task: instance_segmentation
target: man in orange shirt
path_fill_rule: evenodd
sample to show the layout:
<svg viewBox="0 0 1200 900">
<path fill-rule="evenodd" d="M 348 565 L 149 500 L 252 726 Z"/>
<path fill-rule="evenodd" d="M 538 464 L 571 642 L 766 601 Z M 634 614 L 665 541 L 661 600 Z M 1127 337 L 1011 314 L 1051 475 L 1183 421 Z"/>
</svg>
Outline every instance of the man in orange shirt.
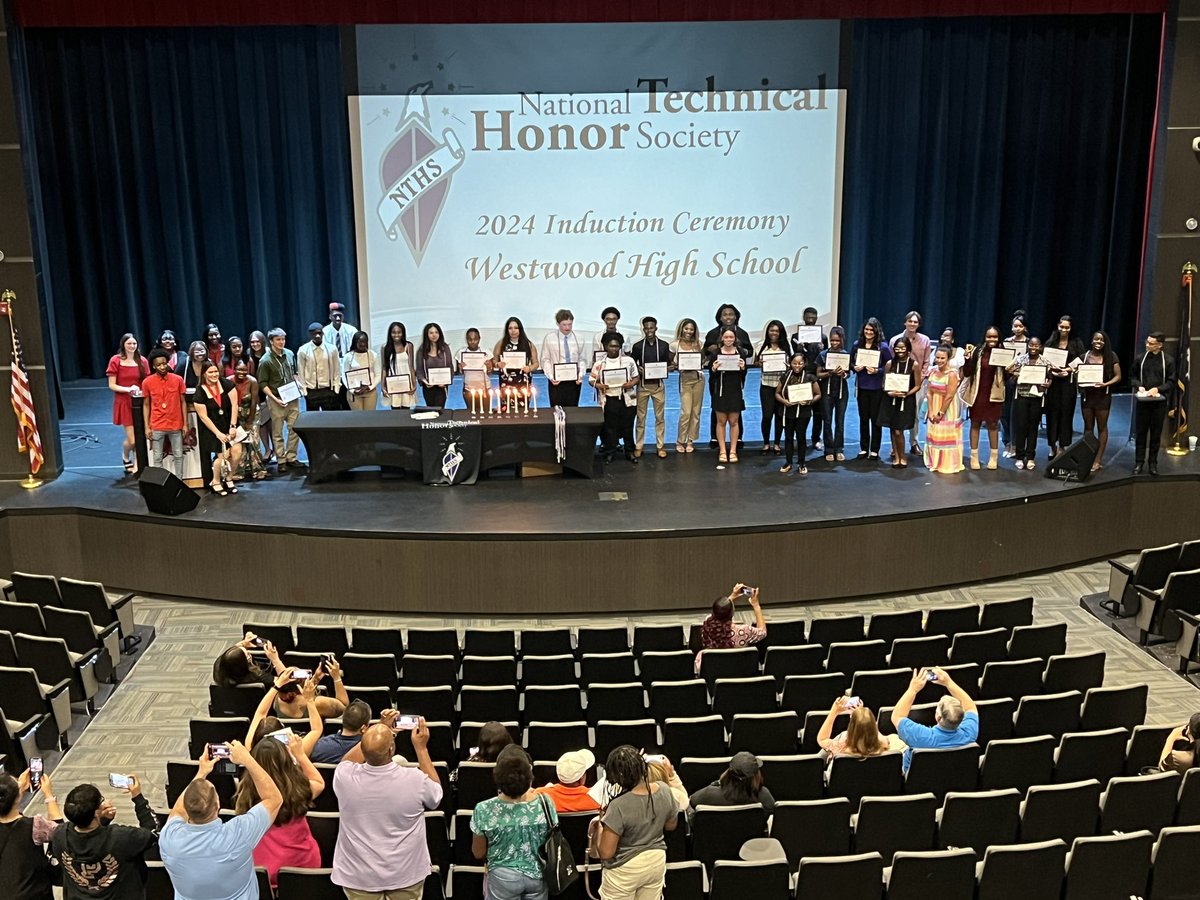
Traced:
<svg viewBox="0 0 1200 900">
<path fill-rule="evenodd" d="M 537 788 L 537 792 L 546 794 L 552 801 L 558 813 L 598 811 L 599 805 L 589 794 L 585 783 L 587 771 L 595 764 L 595 756 L 590 750 L 582 749 L 563 754 L 557 762 L 555 771 L 560 783 L 553 783 Z"/>
<path fill-rule="evenodd" d="M 143 408 L 145 431 L 151 441 L 151 466 L 162 467 L 164 459 L 164 440 L 169 438 L 172 457 L 176 476 L 183 477 L 183 434 L 186 423 L 186 387 L 183 378 L 169 370 L 169 355 L 164 350 L 156 349 L 149 356 L 149 362 L 152 372 L 143 382 L 141 389 L 144 397 Z"/>
</svg>

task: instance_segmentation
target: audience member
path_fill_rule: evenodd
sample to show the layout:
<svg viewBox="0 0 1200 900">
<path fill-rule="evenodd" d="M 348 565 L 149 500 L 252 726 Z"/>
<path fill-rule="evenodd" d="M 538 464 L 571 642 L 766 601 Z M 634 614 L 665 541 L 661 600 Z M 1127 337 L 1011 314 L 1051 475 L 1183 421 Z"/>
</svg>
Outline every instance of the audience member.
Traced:
<svg viewBox="0 0 1200 900">
<path fill-rule="evenodd" d="M 197 776 L 178 798 L 159 837 L 160 854 L 173 884 L 177 900 L 258 900 L 259 894 L 252 853 L 279 813 L 284 798 L 271 778 L 242 743 L 230 743 L 230 761 L 247 769 L 244 777 L 253 779 L 260 801 L 247 812 L 224 822 L 219 816 L 220 802 L 215 788 L 206 780 L 217 762 L 208 747 L 200 757 Z"/>
<path fill-rule="evenodd" d="M 369 725 L 372 717 L 370 705 L 361 700 L 355 700 L 348 704 L 342 715 L 342 729 L 339 733 L 320 737 L 317 741 L 310 757 L 313 763 L 339 763 L 348 751 L 358 744 Z"/>
<path fill-rule="evenodd" d="M 17 778 L 0 770 L 0 884 L 6 885 L 5 896 L 13 900 L 53 900 L 54 869 L 40 842 L 34 839 L 39 828 L 35 828 L 35 819 L 21 815 L 21 801 L 30 784 L 30 775 L 27 769 Z M 61 813 L 52 792 L 50 776 L 43 774 L 38 789 L 45 799 L 48 811 L 52 818 L 61 819 Z M 39 824 L 45 821 L 38 817 Z"/>
<path fill-rule="evenodd" d="M 557 812 L 574 812 L 595 811 L 601 807 L 589 793 L 586 783 L 587 772 L 595 763 L 595 756 L 589 749 L 582 749 L 575 751 L 570 751 L 560 756 L 556 764 L 556 776 L 559 780 L 538 788 L 538 792 L 546 795 L 552 802 Z"/>
<path fill-rule="evenodd" d="M 1176 771 L 1183 775 L 1188 770 L 1195 767 L 1200 756 L 1196 753 L 1200 746 L 1200 713 L 1194 713 L 1186 724 L 1177 727 L 1170 732 L 1165 742 L 1160 759 L 1159 770 L 1164 771 Z"/>
<path fill-rule="evenodd" d="M 532 790 L 532 768 L 527 752 L 517 744 L 509 744 L 499 755 L 492 773 L 499 795 L 477 803 L 471 816 L 472 850 L 474 858 L 487 861 L 487 895 L 490 900 L 547 900 L 548 893 L 543 877 L 540 849 L 557 818 L 554 808 L 545 797 Z"/>
<path fill-rule="evenodd" d="M 444 790 L 428 753 L 429 729 L 421 717 L 411 739 L 417 758 L 417 768 L 398 765 L 393 759 L 396 751 L 394 732 L 384 721 L 369 728 L 358 745 L 350 750 L 336 768 L 333 786 L 339 799 L 340 829 L 334 856 L 331 880 L 344 889 L 351 900 L 421 900 L 424 881 L 432 870 L 425 836 L 424 811 L 438 807 Z"/>
<path fill-rule="evenodd" d="M 739 751 L 731 759 L 728 767 L 715 782 L 700 789 L 691 795 L 688 805 L 690 815 L 699 805 L 722 806 L 733 806 L 758 803 L 762 805 L 765 817 L 774 811 L 775 801 L 769 790 L 764 786 L 760 760 L 751 752 Z"/>
<path fill-rule="evenodd" d="M 284 732 L 291 734 L 291 730 L 285 727 L 278 717 L 269 713 L 277 701 L 280 691 L 285 688 L 290 691 L 299 685 L 302 699 L 302 712 L 293 718 L 298 718 L 307 713 L 310 731 L 301 738 L 304 756 L 310 757 L 322 735 L 324 726 L 317 697 L 317 686 L 322 676 L 320 668 L 314 673 L 313 677 L 301 682 L 293 679 L 294 667 L 287 667 L 276 679 L 261 701 L 249 723 L 246 739 L 246 745 L 253 750 L 264 737 Z"/>
<path fill-rule="evenodd" d="M 679 808 L 686 809 L 688 805 L 688 793 L 671 762 L 665 755 L 647 755 L 647 782 L 652 783 L 660 781 L 668 785 L 675 797 Z"/>
<path fill-rule="evenodd" d="M 720 597 L 713 603 L 712 610 L 702 624 L 701 634 L 702 650 L 696 655 L 695 666 L 696 673 L 700 671 L 701 660 L 704 649 L 727 649 L 752 645 L 764 640 L 767 635 L 767 626 L 761 610 L 758 587 L 751 588 L 741 583 L 736 583 L 728 597 Z M 747 597 L 755 617 L 755 625 L 735 624 L 733 620 L 735 600 L 740 597 Z"/>
<path fill-rule="evenodd" d="M 283 673 L 284 667 L 274 645 L 269 641 L 264 641 L 260 644 L 256 634 L 247 631 L 243 639 L 225 651 L 214 661 L 213 672 L 213 683 L 221 687 L 233 687 L 244 684 L 262 683 L 265 688 L 273 683 L 274 673 L 260 667 L 253 658 L 252 650 L 259 647 L 265 654 L 275 673 Z"/>
<path fill-rule="evenodd" d="M 324 718 L 332 718 L 340 716 L 350 701 L 344 686 L 340 664 L 331 654 L 314 672 L 312 677 L 315 685 L 319 685 L 325 676 L 326 670 L 334 686 L 334 697 L 315 696 L 315 701 L 319 714 Z M 309 700 L 302 694 L 303 682 L 294 680 L 279 689 L 275 704 L 277 713 L 281 718 L 301 718 L 307 715 L 307 707 Z"/>
<path fill-rule="evenodd" d="M 841 696 L 836 698 L 817 736 L 817 742 L 826 758 L 827 763 L 837 756 L 867 757 L 881 754 L 889 749 L 889 740 L 879 732 L 877 721 L 873 712 L 862 704 L 853 707 L 849 706 L 850 697 Z M 831 737 L 833 726 L 839 715 L 849 712 L 850 718 L 847 729 L 835 737 Z"/>
<path fill-rule="evenodd" d="M 912 750 L 932 748 L 949 749 L 974 742 L 978 738 L 979 724 L 976 702 L 940 667 L 916 669 L 909 686 L 893 708 L 891 719 L 899 737 L 909 747 L 904 751 L 903 770 L 907 773 L 911 763 Z M 929 681 L 935 681 L 946 689 L 947 694 L 938 701 L 934 726 L 920 725 L 907 717 L 916 698 Z"/>
</svg>

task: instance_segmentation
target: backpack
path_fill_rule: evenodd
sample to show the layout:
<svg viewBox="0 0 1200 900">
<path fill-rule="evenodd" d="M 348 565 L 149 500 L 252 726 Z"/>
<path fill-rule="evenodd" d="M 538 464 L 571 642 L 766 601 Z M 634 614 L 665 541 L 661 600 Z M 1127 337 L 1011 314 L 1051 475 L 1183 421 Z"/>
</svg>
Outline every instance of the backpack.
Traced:
<svg viewBox="0 0 1200 900">
<path fill-rule="evenodd" d="M 548 833 L 541 847 L 541 855 L 543 862 L 543 877 L 549 894 L 556 895 L 562 893 L 579 878 L 579 871 L 570 846 L 556 822 L 551 820 L 549 806 L 545 794 L 540 797 L 548 828 Z"/>
</svg>

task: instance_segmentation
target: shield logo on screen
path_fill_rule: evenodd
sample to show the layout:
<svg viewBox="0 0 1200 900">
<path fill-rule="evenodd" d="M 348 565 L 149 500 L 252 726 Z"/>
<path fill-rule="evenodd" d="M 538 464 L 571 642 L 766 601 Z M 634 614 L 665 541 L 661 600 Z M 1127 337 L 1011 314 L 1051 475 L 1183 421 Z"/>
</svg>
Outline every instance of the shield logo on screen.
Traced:
<svg viewBox="0 0 1200 900">
<path fill-rule="evenodd" d="M 397 240 L 402 234 L 415 262 L 419 266 L 438 222 L 455 172 L 465 159 L 465 151 L 453 131 L 444 128 L 439 141 L 431 129 L 427 94 L 433 82 L 423 82 L 410 89 L 394 140 L 383 153 L 379 162 L 379 177 L 384 194 L 376 211 L 390 240 Z"/>
</svg>

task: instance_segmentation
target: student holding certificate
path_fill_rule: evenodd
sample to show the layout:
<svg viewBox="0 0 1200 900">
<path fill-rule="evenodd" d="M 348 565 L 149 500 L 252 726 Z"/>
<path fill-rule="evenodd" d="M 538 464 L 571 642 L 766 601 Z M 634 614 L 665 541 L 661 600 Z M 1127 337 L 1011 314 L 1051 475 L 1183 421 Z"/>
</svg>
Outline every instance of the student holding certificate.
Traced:
<svg viewBox="0 0 1200 900">
<path fill-rule="evenodd" d="M 539 355 L 542 369 L 548 379 L 549 406 L 578 407 L 583 376 L 593 361 L 584 344 L 573 330 L 574 317 L 570 310 L 560 309 L 555 313 L 556 329 L 547 333 L 542 343 Z"/>
<path fill-rule="evenodd" d="M 452 382 L 455 362 L 450 349 L 444 339 L 440 326 L 436 323 L 430 323 L 425 326 L 417 358 L 417 377 L 422 386 L 424 404 L 430 407 L 445 408 L 449 387 Z"/>
<path fill-rule="evenodd" d="M 605 336 L 605 357 L 596 361 L 590 372 L 589 381 L 603 396 L 604 423 L 601 434 L 602 454 L 606 463 L 611 462 L 619 450 L 618 442 L 623 441 L 625 458 L 636 464 L 638 460 L 634 453 L 633 442 L 633 427 L 636 411 L 635 388 L 638 382 L 637 363 L 630 357 L 623 354 L 624 337 L 620 333 L 614 332 Z"/>
<path fill-rule="evenodd" d="M 393 409 L 414 407 L 416 400 L 416 388 L 417 380 L 413 364 L 414 356 L 413 344 L 407 341 L 405 324 L 395 321 L 388 326 L 388 338 L 380 352 L 381 371 L 380 386 L 386 403 Z"/>
<path fill-rule="evenodd" d="M 816 377 L 822 386 L 821 399 L 824 434 L 825 462 L 844 461 L 844 425 L 849 396 L 848 382 L 850 367 L 844 329 L 840 326 L 833 326 L 828 334 L 829 348 L 820 353 Z"/>
<path fill-rule="evenodd" d="M 877 318 L 871 317 L 862 326 L 859 339 L 853 344 L 851 364 L 856 374 L 856 396 L 859 416 L 860 434 L 860 451 L 857 458 L 878 460 L 882 437 L 882 430 L 878 420 L 884 397 L 883 385 L 886 364 L 891 360 L 891 351 L 883 340 L 882 325 Z"/>
<path fill-rule="evenodd" d="M 962 456 L 962 421 L 959 402 L 959 376 L 950 364 L 951 348 L 939 346 L 934 353 L 933 366 L 927 378 L 927 400 L 926 413 L 927 433 L 925 451 L 925 463 L 932 473 L 955 474 L 964 471 Z"/>
<path fill-rule="evenodd" d="M 1004 407 L 1001 419 L 1001 434 L 1005 447 L 1004 458 L 1013 458 L 1016 454 L 1013 431 L 1013 402 L 1016 384 L 1015 379 L 1010 375 L 1006 380 L 1006 385 Z M 1017 357 L 1021 356 L 1028 339 L 1028 329 L 1025 310 L 1018 310 L 1013 313 L 1012 332 L 1005 342 L 1005 346 L 1015 350 Z"/>
<path fill-rule="evenodd" d="M 915 436 L 918 429 L 916 415 L 918 404 L 917 395 L 923 382 L 920 363 L 912 356 L 910 337 L 903 333 L 891 341 L 892 359 L 885 365 L 884 388 L 885 397 L 880 408 L 879 426 L 890 430 L 892 468 L 907 468 L 904 439 L 904 431 L 912 431 Z"/>
<path fill-rule="evenodd" d="M 824 331 L 818 324 L 819 313 L 815 307 L 806 307 L 802 314 L 802 324 L 791 338 L 792 353 L 801 352 L 806 356 L 806 370 L 815 373 L 820 362 L 821 353 L 829 347 L 829 340 Z M 819 451 L 822 447 L 822 431 L 825 420 L 822 403 L 812 406 L 812 444 Z M 826 443 L 825 448 L 828 454 L 828 447 Z M 820 340 L 814 340 L 819 335 Z"/>
<path fill-rule="evenodd" d="M 783 429 L 783 409 L 776 404 L 776 392 L 783 376 L 788 370 L 788 359 L 791 354 L 785 327 L 780 320 L 771 320 L 764 331 L 764 338 L 756 357 L 756 363 L 761 369 L 760 402 L 762 411 L 761 428 L 764 454 L 781 452 L 780 442 Z M 770 442 L 773 423 L 774 443 Z"/>
<path fill-rule="evenodd" d="M 1038 429 L 1046 393 L 1050 385 L 1049 367 L 1041 356 L 1042 344 L 1040 338 L 1032 337 L 1026 342 L 1027 352 L 1007 368 L 1009 374 L 1015 377 L 1015 394 L 1013 402 L 1013 435 L 1015 439 L 1016 465 L 1018 469 L 1034 470 Z"/>
<path fill-rule="evenodd" d="M 679 373 L 680 416 L 678 423 L 676 452 L 694 452 L 694 443 L 698 439 L 704 390 L 704 380 L 702 372 L 703 349 L 699 337 L 698 325 L 694 319 L 684 318 L 678 324 L 674 340 L 670 346 L 674 361 L 672 365 Z"/>
<path fill-rule="evenodd" d="M 720 332 L 718 349 L 711 360 L 710 392 L 713 396 L 713 405 L 716 418 L 716 430 L 719 452 L 719 462 L 738 462 L 737 441 L 741 434 L 740 415 L 744 405 L 743 395 L 746 361 L 740 347 L 736 327 L 725 327 Z"/>
<path fill-rule="evenodd" d="M 732 304 L 726 303 L 719 307 L 715 316 L 716 326 L 705 334 L 704 348 L 707 363 L 711 363 L 712 358 L 719 351 L 721 332 L 727 328 L 733 328 L 737 338 L 736 347 L 745 360 L 752 357 L 753 350 L 748 333 L 740 327 L 740 311 Z M 716 393 L 719 382 L 710 377 L 709 386 L 709 393 L 713 404 L 710 419 L 710 448 L 717 448 L 716 434 L 717 430 Z M 743 436 L 739 417 L 736 428 L 736 439 L 739 451 L 742 445 Z"/>
<path fill-rule="evenodd" d="M 782 475 L 791 472 L 794 444 L 798 444 L 798 474 L 805 477 L 808 473 L 806 462 L 807 448 L 806 444 L 807 428 L 814 403 L 820 401 L 822 394 L 818 381 L 808 365 L 806 356 L 802 353 L 796 353 L 791 358 L 788 371 L 782 376 L 776 390 L 776 402 L 782 410 L 785 440 L 784 447 L 785 463 L 779 470 Z"/>
<path fill-rule="evenodd" d="M 1082 396 L 1081 408 L 1084 424 L 1084 433 L 1097 435 L 1098 447 L 1091 471 L 1100 471 L 1108 437 L 1108 422 L 1111 406 L 1111 388 L 1120 382 L 1122 375 L 1120 366 L 1106 333 L 1098 331 L 1092 334 L 1089 348 L 1077 370 L 1077 384 Z"/>
<path fill-rule="evenodd" d="M 916 309 L 906 313 L 904 331 L 893 337 L 890 343 L 894 349 L 896 338 L 906 337 L 910 344 L 910 356 L 917 367 L 916 378 L 918 383 L 917 394 L 913 403 L 914 413 L 922 407 L 925 397 L 925 379 L 931 368 L 932 351 L 934 346 L 929 337 L 919 331 L 923 323 L 923 316 Z M 910 452 L 916 456 L 922 453 L 918 440 L 919 425 L 914 414 L 913 425 L 905 430 L 911 430 L 911 441 Z M 903 447 L 897 452 L 903 456 Z M 897 455 L 895 448 L 892 455 Z"/>
<path fill-rule="evenodd" d="M 1051 382 L 1045 401 L 1046 435 L 1051 459 L 1070 445 L 1073 439 L 1073 422 L 1076 400 L 1073 381 L 1074 371 L 1070 364 L 1084 355 L 1085 348 L 1081 339 L 1074 335 L 1071 317 L 1066 315 L 1060 317 L 1055 333 L 1046 340 L 1043 354 L 1050 368 Z"/>
<path fill-rule="evenodd" d="M 646 426 L 652 400 L 654 408 L 656 453 L 659 458 L 666 458 L 665 441 L 666 380 L 672 360 L 672 354 L 666 341 L 657 338 L 657 318 L 647 315 L 641 321 L 644 338 L 633 345 L 631 354 L 638 364 L 639 384 L 637 395 L 636 431 L 635 436 L 636 446 L 635 455 L 640 458 L 643 452 Z"/>
<path fill-rule="evenodd" d="M 972 470 L 980 470 L 979 447 L 981 426 L 987 425 L 990 455 L 987 465 L 988 470 L 997 470 L 1000 451 L 998 442 L 1000 420 L 1002 416 L 1005 392 L 1004 367 L 996 364 L 991 357 L 1000 344 L 999 330 L 993 325 L 987 329 L 979 347 L 968 344 L 964 352 L 964 361 L 961 370 L 962 383 L 961 398 L 968 411 L 970 422 L 970 466 Z"/>
<path fill-rule="evenodd" d="M 351 343 L 351 350 L 342 357 L 342 378 L 347 390 L 347 398 L 352 410 L 365 411 L 377 408 L 376 389 L 379 383 L 379 355 L 370 349 L 368 335 L 364 332 L 360 331 L 355 333 Z"/>
<path fill-rule="evenodd" d="M 464 334 L 467 346 L 458 353 L 457 362 L 458 368 L 463 377 L 463 402 L 469 409 L 471 404 L 470 390 L 484 390 L 484 397 L 491 386 L 489 374 L 492 370 L 491 356 L 480 347 L 481 336 L 478 328 L 470 327 Z"/>
<path fill-rule="evenodd" d="M 520 388 L 531 384 L 532 372 L 538 368 L 538 358 L 536 350 L 526 333 L 520 318 L 511 317 L 505 323 L 504 336 L 495 346 L 493 352 L 494 368 L 500 372 L 500 388 Z"/>
</svg>

